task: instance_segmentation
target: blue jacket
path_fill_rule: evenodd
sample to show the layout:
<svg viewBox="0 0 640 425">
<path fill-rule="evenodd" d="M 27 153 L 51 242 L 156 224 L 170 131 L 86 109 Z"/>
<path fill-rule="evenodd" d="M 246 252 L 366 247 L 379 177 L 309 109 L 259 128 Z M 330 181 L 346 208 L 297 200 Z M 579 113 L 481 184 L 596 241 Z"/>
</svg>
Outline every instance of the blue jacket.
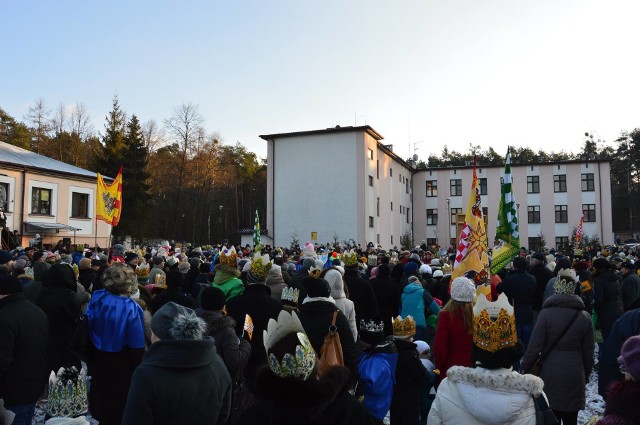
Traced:
<svg viewBox="0 0 640 425">
<path fill-rule="evenodd" d="M 392 341 L 388 341 L 384 345 L 375 347 L 369 351 L 364 352 L 360 357 L 358 367 L 360 378 L 360 383 L 359 390 L 364 395 L 363 404 L 372 417 L 383 420 L 390 409 L 395 381 L 395 372 L 398 360 L 398 356 L 395 346 Z"/>
<path fill-rule="evenodd" d="M 424 289 L 420 283 L 413 282 L 405 286 L 401 299 L 401 307 L 400 314 L 403 319 L 408 315 L 411 315 L 414 319 L 418 327 L 427 328 L 426 319 L 428 315 L 436 315 L 440 312 L 440 308 L 428 291 Z"/>
</svg>

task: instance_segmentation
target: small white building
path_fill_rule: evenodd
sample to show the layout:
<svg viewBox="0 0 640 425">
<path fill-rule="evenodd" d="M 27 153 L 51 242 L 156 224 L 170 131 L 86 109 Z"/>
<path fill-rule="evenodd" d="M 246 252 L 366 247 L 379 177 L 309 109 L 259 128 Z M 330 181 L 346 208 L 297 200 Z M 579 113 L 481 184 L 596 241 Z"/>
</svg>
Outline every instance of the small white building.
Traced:
<svg viewBox="0 0 640 425">
<path fill-rule="evenodd" d="M 383 137 L 370 126 L 346 127 L 337 126 L 329 129 L 264 135 L 259 136 L 268 142 L 267 155 L 267 231 L 275 246 L 289 246 L 294 237 L 302 243 L 308 241 L 322 244 L 335 241 L 354 241 L 363 245 L 369 242 L 387 247 L 400 246 L 400 237 L 412 231 L 411 179 L 412 167 L 394 153 L 391 145 L 381 144 Z"/>
</svg>

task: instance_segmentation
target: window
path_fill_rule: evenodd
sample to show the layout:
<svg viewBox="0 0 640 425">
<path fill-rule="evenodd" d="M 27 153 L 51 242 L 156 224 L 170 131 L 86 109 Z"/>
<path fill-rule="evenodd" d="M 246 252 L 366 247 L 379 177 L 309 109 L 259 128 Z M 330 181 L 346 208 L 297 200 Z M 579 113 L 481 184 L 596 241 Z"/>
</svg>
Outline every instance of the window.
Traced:
<svg viewBox="0 0 640 425">
<path fill-rule="evenodd" d="M 569 243 L 569 239 L 568 236 L 560 236 L 562 237 L 557 237 L 555 238 L 556 250 L 562 250 L 568 247 Z"/>
<path fill-rule="evenodd" d="M 400 214 L 403 214 L 403 207 L 401 204 L 400 209 Z"/>
<path fill-rule="evenodd" d="M 435 238 L 427 238 L 426 241 L 427 246 L 429 247 L 437 245 L 437 239 Z"/>
<path fill-rule="evenodd" d="M 377 234 L 376 236 L 377 244 L 380 244 L 380 234 Z"/>
<path fill-rule="evenodd" d="M 409 211 L 410 213 L 410 208 L 406 208 L 406 223 L 410 223 L 410 216 Z"/>
<path fill-rule="evenodd" d="M 438 210 L 436 209 L 427 209 L 426 211 L 427 221 L 427 225 L 437 225 L 438 217 Z"/>
<path fill-rule="evenodd" d="M 559 192 L 565 192 L 567 191 L 566 184 L 566 175 L 554 175 L 554 192 L 558 193 Z"/>
<path fill-rule="evenodd" d="M 451 208 L 451 225 L 453 225 L 455 226 L 457 222 L 458 214 L 462 214 L 462 208 Z"/>
<path fill-rule="evenodd" d="M 568 221 L 567 206 L 565 205 L 555 205 L 555 222 L 558 223 L 567 223 Z"/>
<path fill-rule="evenodd" d="M 482 195 L 487 195 L 487 178 L 481 178 L 479 179 L 480 193 Z"/>
<path fill-rule="evenodd" d="M 543 248 L 542 243 L 542 238 L 540 237 L 529 237 L 528 240 L 528 246 L 529 250 L 538 251 L 542 249 Z"/>
<path fill-rule="evenodd" d="M 410 180 L 406 179 L 405 184 L 405 190 L 406 194 L 409 194 L 409 181 Z"/>
<path fill-rule="evenodd" d="M 532 224 L 535 223 L 540 223 L 540 206 L 529 206 L 527 207 L 528 219 L 528 223 Z"/>
<path fill-rule="evenodd" d="M 393 202 L 390 202 L 390 210 L 393 211 Z"/>
<path fill-rule="evenodd" d="M 369 180 L 369 186 L 373 187 L 373 176 L 370 175 L 368 176 Z"/>
<path fill-rule="evenodd" d="M 540 192 L 539 185 L 539 176 L 527 176 L 527 193 L 538 193 Z"/>
<path fill-rule="evenodd" d="M 73 192 L 72 196 L 71 217 L 78 218 L 89 218 L 89 194 Z"/>
<path fill-rule="evenodd" d="M 374 217 L 370 216 L 369 217 L 369 227 L 372 228 L 374 227 Z"/>
<path fill-rule="evenodd" d="M 461 196 L 462 194 L 462 180 L 460 179 L 451 179 L 450 182 L 450 195 L 453 196 Z"/>
<path fill-rule="evenodd" d="M 393 175 L 393 171 L 391 167 L 389 170 L 389 176 L 392 177 Z"/>
<path fill-rule="evenodd" d="M 376 207 L 376 211 L 378 218 L 380 215 L 380 199 L 378 196 L 377 201 Z"/>
<path fill-rule="evenodd" d="M 403 183 L 402 182 L 402 175 L 399 175 L 399 182 Z"/>
<path fill-rule="evenodd" d="M 430 180 L 426 181 L 426 196 L 429 197 L 437 197 L 438 192 L 437 185 L 437 180 Z"/>
<path fill-rule="evenodd" d="M 371 160 L 373 160 L 373 151 L 372 149 L 368 149 L 368 158 Z"/>
<path fill-rule="evenodd" d="M 594 178 L 594 174 L 592 173 L 585 173 L 587 174 L 582 174 L 581 181 L 581 187 L 583 192 L 590 191 L 595 191 Z"/>
<path fill-rule="evenodd" d="M 596 220 L 596 213 L 595 204 L 583 204 L 582 206 L 582 210 L 584 217 L 584 222 L 595 222 Z"/>
<path fill-rule="evenodd" d="M 34 187 L 32 190 L 32 195 L 31 214 L 38 214 L 51 215 L 51 203 L 52 189 L 47 189 Z"/>
<path fill-rule="evenodd" d="M 377 160 L 376 163 L 376 178 L 379 179 L 379 160 Z"/>
<path fill-rule="evenodd" d="M 393 245 L 393 235 L 391 235 L 390 238 L 390 244 Z"/>
<path fill-rule="evenodd" d="M 4 212 L 8 211 L 9 199 L 9 184 L 0 182 L 0 207 Z"/>
</svg>

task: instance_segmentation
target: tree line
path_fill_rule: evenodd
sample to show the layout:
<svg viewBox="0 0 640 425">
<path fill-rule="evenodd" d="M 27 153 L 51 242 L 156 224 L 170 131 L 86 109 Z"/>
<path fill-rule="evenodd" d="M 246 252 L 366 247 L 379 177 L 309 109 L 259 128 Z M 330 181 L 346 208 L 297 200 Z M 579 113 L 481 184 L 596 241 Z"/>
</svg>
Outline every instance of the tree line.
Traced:
<svg viewBox="0 0 640 425">
<path fill-rule="evenodd" d="M 125 113 L 116 95 L 101 132 L 95 130 L 85 106 L 81 103 L 68 108 L 62 105 L 51 111 L 43 99 L 36 100 L 22 120 L 15 119 L 0 107 L 0 140 L 25 149 L 113 178 L 123 167 L 123 208 L 119 225 L 113 229 L 114 236 L 121 238 L 128 235 L 139 241 L 158 238 L 202 244 L 214 243 L 226 238 L 239 239 L 238 230 L 252 228 L 256 209 L 263 221 L 266 216 L 266 160 L 249 151 L 242 144 L 225 145 L 218 134 L 208 134 L 204 127 L 204 117 L 200 114 L 198 106 L 190 103 L 176 106 L 171 115 L 160 123 L 154 120 L 141 123 L 136 115 Z"/>
</svg>

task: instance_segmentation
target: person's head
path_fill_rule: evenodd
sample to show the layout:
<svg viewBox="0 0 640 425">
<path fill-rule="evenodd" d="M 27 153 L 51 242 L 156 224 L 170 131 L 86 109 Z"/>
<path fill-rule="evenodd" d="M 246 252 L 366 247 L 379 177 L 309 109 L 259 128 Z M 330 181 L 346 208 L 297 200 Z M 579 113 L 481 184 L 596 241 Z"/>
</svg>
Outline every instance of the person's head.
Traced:
<svg viewBox="0 0 640 425">
<path fill-rule="evenodd" d="M 531 262 L 531 266 L 535 266 L 541 264 L 545 264 L 545 257 L 543 253 L 539 252 L 535 252 L 531 257 L 530 264 Z"/>
<path fill-rule="evenodd" d="M 427 342 L 419 340 L 414 341 L 415 345 L 416 343 L 418 354 L 423 358 L 430 359 L 431 355 L 431 352 L 429 344 Z"/>
<path fill-rule="evenodd" d="M 331 296 L 331 287 L 328 281 L 323 278 L 319 278 L 307 277 L 303 280 L 302 284 L 306 291 L 309 298 L 327 298 Z"/>
<path fill-rule="evenodd" d="M 407 263 L 404 267 L 404 272 L 405 276 L 409 276 L 416 275 L 419 269 L 418 264 L 412 261 Z"/>
<path fill-rule="evenodd" d="M 116 262 L 107 267 L 104 271 L 102 277 L 102 281 L 106 290 L 115 295 L 130 295 L 137 286 L 137 277 L 132 268 L 122 263 Z"/>
<path fill-rule="evenodd" d="M 604 258 L 597 258 L 592 264 L 594 271 L 602 271 L 609 270 L 611 266 L 609 262 Z"/>
<path fill-rule="evenodd" d="M 137 266 L 139 263 L 139 255 L 133 252 L 128 252 L 125 257 L 125 262 L 133 266 Z"/>
<path fill-rule="evenodd" d="M 640 335 L 634 336 L 627 339 L 623 345 L 621 350 L 621 354 L 618 358 L 618 362 L 621 366 L 621 370 L 625 375 L 626 380 L 640 381 Z"/>
<path fill-rule="evenodd" d="M 325 279 L 329 283 L 331 290 L 330 295 L 334 298 L 340 298 L 345 297 L 343 277 L 341 272 L 335 267 L 331 267 L 322 271 L 319 277 Z"/>
<path fill-rule="evenodd" d="M 0 273 L 0 299 L 4 298 L 10 295 L 23 292 L 23 286 L 21 282 L 14 275 L 6 273 Z"/>
<path fill-rule="evenodd" d="M 154 267 L 159 268 L 163 268 L 164 264 L 164 258 L 161 256 L 157 256 L 153 258 L 153 263 Z"/>
<path fill-rule="evenodd" d="M 191 341 L 198 340 L 202 340 L 206 334 L 207 326 L 203 319 L 199 318 L 192 309 L 177 304 L 173 302 L 169 302 L 159 309 L 153 316 L 151 320 L 151 329 L 152 333 L 151 338 L 152 344 L 162 340 L 187 340 Z"/>
<path fill-rule="evenodd" d="M 625 276 L 633 272 L 634 272 L 635 269 L 634 264 L 628 261 L 626 261 L 621 264 L 620 269 L 621 273 Z"/>
<path fill-rule="evenodd" d="M 392 323 L 393 335 L 394 339 L 412 341 L 413 337 L 416 333 L 416 325 L 415 321 L 412 316 L 408 315 L 404 319 L 400 316 L 395 317 L 397 318 L 392 318 Z"/>
<path fill-rule="evenodd" d="M 521 358 L 524 353 L 524 348 L 518 340 L 514 310 L 505 294 L 500 294 L 497 301 L 491 302 L 484 297 L 479 297 L 473 310 L 473 360 L 482 367 L 489 369 L 509 368 Z"/>
<path fill-rule="evenodd" d="M 171 270 L 167 273 L 166 278 L 166 284 L 168 288 L 178 288 L 182 286 L 184 275 L 177 270 Z"/>
<path fill-rule="evenodd" d="M 79 270 L 87 270 L 91 269 L 91 259 L 85 257 L 80 260 L 78 266 Z"/>
<path fill-rule="evenodd" d="M 558 273 L 557 277 L 554 283 L 553 288 L 554 294 L 575 295 L 578 279 L 575 270 L 571 269 L 561 269 Z"/>
<path fill-rule="evenodd" d="M 359 329 L 358 333 L 362 343 L 366 346 L 375 346 L 379 344 L 385 340 L 386 336 L 384 332 L 384 322 L 376 322 L 372 320 L 360 320 Z"/>
<path fill-rule="evenodd" d="M 516 270 L 526 270 L 527 268 L 527 262 L 525 258 L 526 257 L 519 256 L 515 258 L 514 258 L 512 262 L 513 269 Z"/>
<path fill-rule="evenodd" d="M 216 287 L 208 286 L 201 291 L 200 298 L 200 304 L 203 309 L 213 311 L 223 311 L 226 301 L 225 295 L 223 291 Z"/>
</svg>

